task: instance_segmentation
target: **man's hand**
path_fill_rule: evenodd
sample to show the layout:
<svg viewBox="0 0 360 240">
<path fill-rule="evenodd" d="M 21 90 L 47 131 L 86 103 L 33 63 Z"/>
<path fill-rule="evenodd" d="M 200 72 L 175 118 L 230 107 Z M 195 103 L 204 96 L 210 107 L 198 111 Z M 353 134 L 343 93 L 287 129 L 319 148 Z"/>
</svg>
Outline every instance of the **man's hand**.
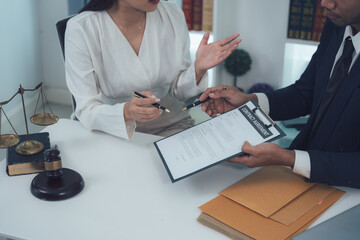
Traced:
<svg viewBox="0 0 360 240">
<path fill-rule="evenodd" d="M 212 99 L 202 104 L 202 111 L 206 112 L 209 116 L 214 117 L 218 114 L 222 114 L 223 113 L 229 111 L 242 105 L 249 101 L 257 101 L 257 98 L 255 94 L 245 94 L 235 87 L 222 85 L 223 86 L 218 86 L 209 88 L 200 96 L 199 100 L 202 101 L 208 97 Z"/>
<path fill-rule="evenodd" d="M 289 166 L 292 168 L 294 167 L 295 157 L 295 152 L 292 150 L 287 150 L 282 148 L 275 144 L 271 143 L 262 143 L 256 146 L 251 146 L 249 142 L 245 141 L 244 145 L 242 147 L 241 151 L 247 154 L 247 155 L 236 157 L 229 160 L 231 162 L 240 163 L 245 165 L 251 168 L 269 165 L 280 165 Z"/>
</svg>

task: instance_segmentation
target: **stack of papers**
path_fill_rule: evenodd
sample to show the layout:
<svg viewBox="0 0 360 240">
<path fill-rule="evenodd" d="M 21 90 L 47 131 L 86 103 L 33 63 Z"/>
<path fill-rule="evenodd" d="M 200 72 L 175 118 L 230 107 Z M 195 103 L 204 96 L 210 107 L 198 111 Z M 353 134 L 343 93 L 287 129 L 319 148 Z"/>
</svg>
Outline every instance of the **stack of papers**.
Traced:
<svg viewBox="0 0 360 240">
<path fill-rule="evenodd" d="M 234 239 L 288 239 L 300 233 L 313 223 L 317 218 L 342 196 L 345 192 L 326 185 L 306 182 L 302 177 L 293 173 L 291 169 L 279 166 L 264 167 L 238 182 L 221 192 L 220 196 L 199 207 L 203 212 L 198 220 L 204 224 L 229 236 Z"/>
</svg>

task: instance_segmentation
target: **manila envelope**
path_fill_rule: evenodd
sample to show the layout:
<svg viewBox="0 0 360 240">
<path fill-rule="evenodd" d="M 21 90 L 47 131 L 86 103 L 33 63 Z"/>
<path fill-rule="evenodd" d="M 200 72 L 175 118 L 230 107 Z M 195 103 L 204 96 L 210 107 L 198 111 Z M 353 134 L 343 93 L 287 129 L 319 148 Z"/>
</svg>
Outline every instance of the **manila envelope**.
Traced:
<svg viewBox="0 0 360 240">
<path fill-rule="evenodd" d="M 199 207 L 204 213 L 219 221 L 231 228 L 236 230 L 248 237 L 259 239 L 273 240 L 287 239 L 303 231 L 325 211 L 345 193 L 340 190 L 336 189 L 310 210 L 304 214 L 295 221 L 289 225 L 286 225 L 257 213 L 244 206 L 233 201 L 221 195 Z"/>
<path fill-rule="evenodd" d="M 202 224 L 225 235 L 229 237 L 234 240 L 254 240 L 254 238 L 252 238 L 246 235 L 227 225 L 219 221 L 211 216 L 204 213 L 201 213 L 197 220 Z M 308 228 L 321 214 L 320 215 L 316 217 L 311 221 L 292 235 L 287 239 L 289 239 L 299 234 Z"/>
<path fill-rule="evenodd" d="M 292 170 L 288 168 L 280 166 L 267 166 L 262 168 L 222 191 L 220 194 L 266 217 L 269 217 L 315 185 L 315 183 L 306 182 L 303 177 L 292 172 Z"/>
</svg>

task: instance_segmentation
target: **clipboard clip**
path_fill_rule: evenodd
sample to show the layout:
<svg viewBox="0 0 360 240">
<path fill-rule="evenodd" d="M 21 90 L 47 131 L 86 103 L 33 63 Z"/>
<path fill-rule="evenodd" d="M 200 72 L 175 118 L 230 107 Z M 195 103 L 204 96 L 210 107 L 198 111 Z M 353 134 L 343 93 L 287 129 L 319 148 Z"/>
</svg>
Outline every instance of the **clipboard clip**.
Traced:
<svg viewBox="0 0 360 240">
<path fill-rule="evenodd" d="M 270 127 L 275 125 L 275 123 L 263 110 L 259 107 L 255 107 L 252 111 L 259 117 L 267 128 L 271 128 Z M 260 117 L 258 113 L 257 114 L 257 110 L 260 111 L 261 115 Z M 267 124 L 264 120 L 261 116 L 262 116 L 267 120 Z"/>
</svg>

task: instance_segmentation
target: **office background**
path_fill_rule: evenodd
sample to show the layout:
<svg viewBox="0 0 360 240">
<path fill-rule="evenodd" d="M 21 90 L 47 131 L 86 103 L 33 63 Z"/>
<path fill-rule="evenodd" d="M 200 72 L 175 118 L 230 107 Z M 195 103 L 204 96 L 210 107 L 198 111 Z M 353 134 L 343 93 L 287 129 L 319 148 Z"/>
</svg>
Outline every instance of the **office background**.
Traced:
<svg viewBox="0 0 360 240">
<path fill-rule="evenodd" d="M 0 50 L 1 58 L 0 63 L 1 83 L 0 92 L 1 100 L 6 100 L 15 92 L 20 83 L 29 88 L 35 86 L 38 82 L 42 81 L 47 90 L 50 101 L 65 104 L 70 104 L 69 94 L 65 82 L 63 61 L 55 27 L 57 21 L 68 16 L 68 9 L 74 9 L 85 0 L 15 0 L 2 2 L 3 12 L 0 17 L 0 23 L 2 34 L 0 41 Z M 287 41 L 286 36 L 289 1 L 283 0 L 266 1 L 256 0 L 214 0 L 214 30 L 213 35 L 215 40 L 239 32 L 243 41 L 240 46 L 248 51 L 252 57 L 253 63 L 251 71 L 238 80 L 238 84 L 246 90 L 256 82 L 265 82 L 276 88 L 283 85 L 283 72 L 285 48 Z M 221 65 L 215 70 L 214 83 L 232 84 L 232 76 L 226 72 L 225 68 Z M 19 100 L 6 107 L 13 109 L 17 107 L 20 102 Z"/>
<path fill-rule="evenodd" d="M 64 63 L 55 26 L 56 22 L 77 11 L 87 0 L 14 0 L 2 2 L 2 12 L 0 19 L 0 27 L 1 31 L 0 46 L 0 101 L 7 101 L 18 89 L 20 83 L 25 88 L 32 88 L 42 81 L 45 88 L 47 97 L 51 104 L 71 105 L 71 98 L 65 82 Z M 289 0 L 281 0 L 266 1 L 260 0 L 214 0 L 214 23 L 212 37 L 215 40 L 221 39 L 235 33 L 240 33 L 243 40 L 239 47 L 248 51 L 252 59 L 252 69 L 246 74 L 238 79 L 238 86 L 248 90 L 254 83 L 264 82 L 269 84 L 274 88 L 282 87 L 295 81 L 305 67 L 316 47 L 316 43 L 290 40 L 286 38 L 287 32 Z M 3 107 L 14 125 L 24 125 L 24 119 L 22 114 L 21 98 L 17 97 Z M 225 69 L 224 64 L 220 64 L 212 73 L 212 80 L 211 85 L 226 84 L 232 85 L 233 77 Z M 26 92 L 25 101 L 31 112 L 36 103 L 37 97 L 35 92 Z M 203 33 L 191 32 L 192 46 L 192 54 L 194 55 L 198 42 L 201 38 Z M 6 119 L 2 118 L 3 131 L 8 128 Z M 169 0 L 181 5 L 182 0 Z"/>
<path fill-rule="evenodd" d="M 65 82 L 64 63 L 55 26 L 56 22 L 77 11 L 87 0 L 13 0 L 2 2 L 2 13 L 0 17 L 0 27 L 1 31 L 0 44 L 0 101 L 7 101 L 18 89 L 20 83 L 25 88 L 32 88 L 40 82 L 44 85 L 48 99 L 52 104 L 71 105 L 71 98 Z M 238 85 L 246 90 L 256 83 L 265 82 L 276 88 L 290 84 L 298 78 L 316 47 L 317 43 L 290 40 L 286 38 L 287 32 L 289 0 L 275 0 L 271 1 L 257 0 L 214 0 L 214 29 L 212 36 L 214 40 L 221 39 L 234 33 L 240 33 L 243 41 L 239 46 L 249 52 L 253 62 L 250 72 L 238 79 Z M 14 125 L 23 125 L 21 98 L 18 97 L 3 107 Z M 214 70 L 211 85 L 224 84 L 232 84 L 233 79 L 222 64 Z M 33 106 L 36 101 L 37 94 L 28 92 L 25 96 L 25 101 L 28 106 Z M 199 33 L 192 32 L 193 38 L 198 38 Z M 172 0 L 180 4 L 182 0 Z M 2 123 L 6 123 L 6 119 L 2 117 Z"/>
</svg>

